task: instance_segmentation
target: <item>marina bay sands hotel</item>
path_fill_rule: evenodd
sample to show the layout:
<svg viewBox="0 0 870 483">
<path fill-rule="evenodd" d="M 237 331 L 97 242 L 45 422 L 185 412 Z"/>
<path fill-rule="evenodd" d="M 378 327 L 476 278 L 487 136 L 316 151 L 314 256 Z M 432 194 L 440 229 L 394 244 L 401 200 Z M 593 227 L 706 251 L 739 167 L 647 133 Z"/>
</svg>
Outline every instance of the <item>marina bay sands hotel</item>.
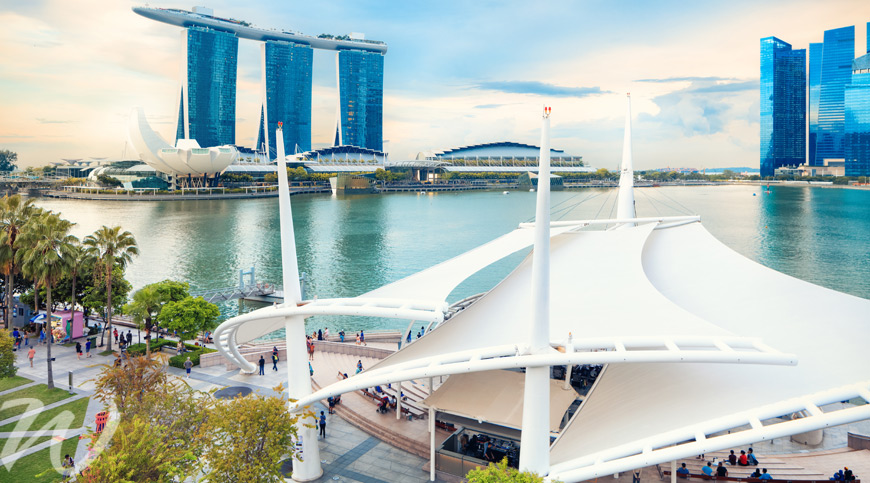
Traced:
<svg viewBox="0 0 870 483">
<path fill-rule="evenodd" d="M 383 64 L 387 46 L 384 42 L 367 40 L 359 34 L 340 36 L 322 35 L 315 37 L 288 30 L 262 29 L 240 20 L 216 17 L 210 8 L 194 7 L 192 11 L 146 7 L 133 7 L 134 12 L 147 18 L 182 27 L 183 64 L 179 100 L 177 139 L 196 139 L 203 148 L 236 143 L 236 91 L 238 38 L 260 41 L 262 60 L 262 98 L 257 149 L 265 149 L 273 159 L 276 154 L 275 134 L 278 122 L 283 122 L 284 144 L 291 151 L 311 151 L 311 122 L 313 49 L 336 50 L 339 97 L 334 145 L 348 145 L 383 151 L 382 121 L 383 117 Z"/>
</svg>

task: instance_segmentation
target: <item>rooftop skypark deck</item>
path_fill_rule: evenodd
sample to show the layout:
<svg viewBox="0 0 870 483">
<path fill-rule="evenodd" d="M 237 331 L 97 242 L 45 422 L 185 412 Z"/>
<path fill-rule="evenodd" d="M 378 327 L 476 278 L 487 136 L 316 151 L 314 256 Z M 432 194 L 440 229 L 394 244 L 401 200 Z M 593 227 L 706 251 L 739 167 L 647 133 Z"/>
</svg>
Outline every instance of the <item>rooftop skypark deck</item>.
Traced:
<svg viewBox="0 0 870 483">
<path fill-rule="evenodd" d="M 133 11 L 141 16 L 165 23 L 183 27 L 199 26 L 233 33 L 240 38 L 262 41 L 274 40 L 279 41 L 285 41 L 309 45 L 313 48 L 328 50 L 343 50 L 348 49 L 382 53 L 386 53 L 387 45 L 383 42 L 343 36 L 332 37 L 327 35 L 316 37 L 288 30 L 268 29 L 256 27 L 245 21 L 234 19 L 227 19 L 200 12 L 195 12 L 178 9 L 168 9 L 149 7 L 134 7 Z"/>
</svg>

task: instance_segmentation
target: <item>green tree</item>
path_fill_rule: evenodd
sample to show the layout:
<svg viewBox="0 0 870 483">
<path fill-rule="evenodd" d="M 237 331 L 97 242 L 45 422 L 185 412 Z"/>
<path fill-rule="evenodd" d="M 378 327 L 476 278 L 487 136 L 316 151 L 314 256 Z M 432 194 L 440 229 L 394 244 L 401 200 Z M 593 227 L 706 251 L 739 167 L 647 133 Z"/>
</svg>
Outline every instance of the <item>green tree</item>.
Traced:
<svg viewBox="0 0 870 483">
<path fill-rule="evenodd" d="M 104 320 L 108 320 L 108 315 L 106 307 L 107 299 L 107 290 L 100 276 L 96 275 L 91 275 L 90 279 L 85 279 L 87 282 L 82 294 L 81 303 L 85 310 L 92 310 L 99 314 L 101 314 Z M 116 265 L 112 273 L 111 289 L 112 297 L 112 309 L 113 313 L 120 311 L 126 302 L 128 295 L 132 289 L 132 285 L 124 277 L 124 272 L 120 267 Z M 101 347 L 102 345 L 102 339 L 106 333 L 104 330 L 101 335 Z"/>
<path fill-rule="evenodd" d="M 0 171 L 9 172 L 17 168 L 16 164 L 18 156 L 17 153 L 9 150 L 0 150 Z"/>
<path fill-rule="evenodd" d="M 212 483 L 234 483 L 241 482 L 262 483 L 283 482 L 284 478 L 280 471 L 279 464 L 289 450 L 292 457 L 295 452 L 294 442 L 296 434 L 299 415 L 287 411 L 288 399 L 253 393 L 232 399 L 216 402 L 208 420 L 206 433 L 211 439 L 203 458 L 209 462 L 204 468 L 206 481 Z M 279 395 L 284 389 L 279 386 L 274 389 Z"/>
<path fill-rule="evenodd" d="M 219 308 L 215 304 L 208 302 L 201 297 L 193 298 L 189 296 L 177 302 L 170 302 L 164 305 L 160 312 L 158 320 L 161 326 L 167 329 L 177 331 L 183 340 L 192 339 L 197 333 L 213 329 L 216 325 L 216 321 L 220 314 Z"/>
<path fill-rule="evenodd" d="M 136 482 L 160 482 L 183 481 L 196 474 L 197 466 L 209 440 L 203 428 L 210 415 L 214 399 L 193 389 L 179 380 L 168 375 L 161 361 L 145 357 L 132 357 L 125 367 L 106 367 L 97 379 L 95 398 L 106 403 L 115 403 L 120 414 L 120 422 L 107 447 L 95 434 L 91 434 L 92 448 L 100 454 L 79 477 L 77 481 L 93 483 Z"/>
<path fill-rule="evenodd" d="M 25 225 L 25 229 L 21 237 L 23 248 L 17 252 L 16 256 L 23 272 L 39 282 L 46 290 L 46 325 L 50 330 L 52 307 L 52 285 L 69 271 L 75 257 L 75 246 L 78 242 L 77 238 L 69 233 L 73 223 L 63 219 L 56 213 L 48 212 L 39 217 L 32 219 Z M 47 385 L 49 389 L 54 389 L 51 350 L 53 338 L 50 334 L 47 338 Z"/>
<path fill-rule="evenodd" d="M 491 463 L 485 468 L 477 468 L 469 472 L 466 476 L 468 483 L 543 483 L 543 478 L 534 473 L 526 472 L 521 472 L 514 468 L 508 467 L 507 458 L 495 464 Z"/>
<path fill-rule="evenodd" d="M 120 187 L 124 184 L 119 180 L 111 176 L 105 174 L 101 174 L 97 176 L 97 182 L 101 185 L 105 187 Z"/>
<path fill-rule="evenodd" d="M 134 321 L 140 329 L 144 328 L 146 332 L 146 354 L 150 356 L 150 332 L 153 326 L 152 321 L 158 317 L 164 304 L 171 302 L 178 302 L 189 296 L 189 283 L 165 280 L 164 281 L 147 285 L 133 294 L 132 301 L 123 307 L 123 313 L 133 316 Z"/>
<path fill-rule="evenodd" d="M 4 196 L 0 201 L 0 264 L 5 280 L 5 300 L 4 327 L 8 329 L 11 325 L 15 279 L 20 270 L 20 266 L 16 263 L 16 254 L 19 248 L 18 238 L 23 226 L 40 210 L 33 205 L 34 201 L 32 198 L 23 199 L 20 195 Z"/>
<path fill-rule="evenodd" d="M 15 365 L 15 354 L 13 351 L 14 340 L 8 330 L 0 329 L 0 379 L 15 376 L 17 372 L 17 368 Z"/>
<path fill-rule="evenodd" d="M 84 240 L 88 256 L 95 268 L 94 274 L 97 279 L 104 282 L 106 289 L 106 331 L 111 331 L 111 319 L 113 310 L 112 297 L 112 281 L 116 265 L 123 271 L 134 256 L 138 255 L 138 250 L 135 239 L 129 231 L 121 231 L 121 226 L 116 226 L 111 228 L 104 225 L 92 235 L 87 236 Z M 108 350 L 112 350 L 112 338 L 108 337 Z"/>
</svg>

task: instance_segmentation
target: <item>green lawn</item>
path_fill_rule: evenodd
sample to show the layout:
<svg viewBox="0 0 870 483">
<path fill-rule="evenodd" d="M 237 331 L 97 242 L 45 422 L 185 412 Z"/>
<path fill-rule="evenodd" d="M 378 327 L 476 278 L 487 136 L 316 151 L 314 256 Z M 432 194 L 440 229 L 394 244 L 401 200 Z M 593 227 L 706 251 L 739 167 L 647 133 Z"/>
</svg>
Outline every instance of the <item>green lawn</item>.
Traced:
<svg viewBox="0 0 870 483">
<path fill-rule="evenodd" d="M 27 431 L 37 431 L 41 429 L 55 417 L 65 411 L 72 411 L 75 416 L 73 421 L 68 428 L 52 428 L 55 429 L 64 429 L 79 428 L 83 426 L 84 422 L 84 417 L 87 409 L 89 398 L 82 398 L 64 405 L 40 413 L 0 427 L 0 432 L 8 432 L 15 431 L 18 424 L 28 428 Z"/>
<path fill-rule="evenodd" d="M 20 376 L 15 376 L 7 378 L 0 378 L 0 391 L 8 390 L 18 386 L 32 382 L 30 379 Z"/>
<path fill-rule="evenodd" d="M 25 449 L 20 447 L 21 442 L 28 442 L 32 437 L 25 437 L 23 438 L 16 438 L 0 439 L 0 454 L 6 456 Z M 52 438 L 51 436 L 43 436 L 36 439 L 33 443 L 28 446 L 28 448 L 44 442 Z M 7 452 L 7 445 L 12 442 L 12 446 L 8 446 L 9 450 Z M 12 451 L 13 445 L 17 449 Z"/>
<path fill-rule="evenodd" d="M 103 356 L 109 356 L 114 354 L 116 352 L 113 350 L 106 350 L 98 353 L 98 355 Z"/>
<path fill-rule="evenodd" d="M 71 396 L 67 390 L 56 388 L 50 390 L 43 384 L 27 387 L 2 396 L 0 396 L 0 407 L 4 402 L 15 400 L 21 398 L 35 398 L 40 400 L 46 405 L 60 401 Z M 18 405 L 0 411 L 0 421 L 26 412 L 28 409 L 28 405 Z"/>
<path fill-rule="evenodd" d="M 47 448 L 22 458 L 14 462 L 10 471 L 5 467 L 0 466 L 0 481 L 20 482 L 49 483 L 58 482 L 62 480 L 61 474 L 57 472 L 52 472 L 45 476 L 39 477 L 35 476 L 52 468 L 50 457 L 51 448 Z M 74 455 L 79 441 L 79 437 L 73 437 L 61 443 L 60 458 L 67 454 Z"/>
</svg>

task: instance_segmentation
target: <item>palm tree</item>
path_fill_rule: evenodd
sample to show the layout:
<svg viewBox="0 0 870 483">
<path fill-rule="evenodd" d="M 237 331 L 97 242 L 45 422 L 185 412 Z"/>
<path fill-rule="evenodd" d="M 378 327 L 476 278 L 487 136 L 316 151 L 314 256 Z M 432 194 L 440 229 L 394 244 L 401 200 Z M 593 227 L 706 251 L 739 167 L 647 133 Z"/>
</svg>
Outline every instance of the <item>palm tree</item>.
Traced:
<svg viewBox="0 0 870 483">
<path fill-rule="evenodd" d="M 77 243 L 74 244 L 70 253 L 71 256 L 70 261 L 70 269 L 68 274 L 71 278 L 71 320 L 75 320 L 76 294 L 76 286 L 77 278 L 83 267 L 85 260 L 85 252 L 83 246 L 76 240 Z"/>
<path fill-rule="evenodd" d="M 121 231 L 121 226 L 116 226 L 111 228 L 104 225 L 92 235 L 87 236 L 84 240 L 87 255 L 94 262 L 94 277 L 105 282 L 107 299 L 106 312 L 106 326 L 103 333 L 111 330 L 112 305 L 112 273 L 115 266 L 119 266 L 123 270 L 131 261 L 133 256 L 138 255 L 138 250 L 135 239 L 129 231 Z M 111 335 L 108 339 L 108 351 L 112 350 L 112 338 Z"/>
<path fill-rule="evenodd" d="M 33 205 L 34 200 L 30 198 L 24 199 L 19 195 L 5 196 L 0 200 L 0 267 L 5 277 L 5 298 L 4 327 L 8 329 L 11 325 L 13 302 L 14 279 L 20 268 L 16 261 L 16 254 L 19 248 L 18 237 L 24 225 L 40 210 Z"/>
<path fill-rule="evenodd" d="M 48 388 L 54 388 L 53 378 L 51 349 L 53 336 L 51 334 L 51 321 L 53 304 L 52 299 L 52 287 L 60 278 L 69 273 L 75 254 L 74 247 L 78 240 L 75 236 L 69 234 L 72 223 L 51 212 L 46 212 L 40 217 L 31 219 L 24 227 L 21 236 L 22 247 L 16 252 L 16 260 L 25 274 L 39 281 L 46 289 L 46 329 L 49 334 L 47 338 L 47 348 Z"/>
<path fill-rule="evenodd" d="M 156 284 L 152 284 L 144 287 L 133 294 L 132 301 L 123 307 L 124 313 L 132 315 L 135 323 L 141 328 L 144 321 L 144 327 L 146 331 L 146 354 L 150 357 L 150 332 L 153 325 L 152 320 L 159 312 L 161 307 L 164 302 L 164 298 L 158 289 Z"/>
</svg>

